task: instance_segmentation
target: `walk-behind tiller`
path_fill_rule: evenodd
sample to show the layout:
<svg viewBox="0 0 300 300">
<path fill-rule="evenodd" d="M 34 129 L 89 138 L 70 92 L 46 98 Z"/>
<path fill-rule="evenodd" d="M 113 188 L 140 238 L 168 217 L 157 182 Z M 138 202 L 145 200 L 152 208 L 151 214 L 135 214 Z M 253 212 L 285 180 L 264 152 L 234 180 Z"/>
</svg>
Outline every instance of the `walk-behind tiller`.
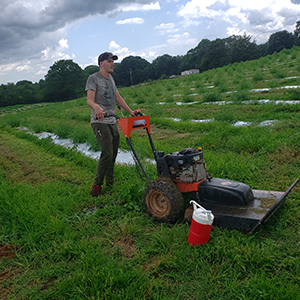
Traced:
<svg viewBox="0 0 300 300">
<path fill-rule="evenodd" d="M 214 221 L 214 225 L 226 228 L 235 229 L 250 234 L 254 232 L 259 225 L 264 223 L 279 209 L 294 186 L 295 186 L 299 179 L 296 179 L 292 185 L 284 192 L 257 190 L 253 190 L 246 184 L 226 179 L 216 178 L 211 177 L 206 169 L 206 165 L 203 158 L 203 152 L 201 148 L 189 148 L 176 152 L 165 155 L 163 151 L 157 152 L 153 143 L 150 132 L 150 116 L 144 115 L 138 110 L 138 117 L 120 118 L 116 115 L 117 120 L 137 163 L 140 167 L 143 174 L 149 182 L 144 191 L 144 199 L 146 208 L 149 214 L 156 220 L 160 222 L 176 222 L 179 218 L 183 216 L 185 208 L 183 194 L 193 192 L 195 195 L 195 199 L 199 204 L 207 209 L 211 210 L 215 217 Z M 157 166 L 157 174 L 158 178 L 154 180 L 150 180 L 145 171 L 141 163 L 131 142 L 131 132 L 135 129 L 146 129 L 149 140 L 155 159 Z"/>
</svg>

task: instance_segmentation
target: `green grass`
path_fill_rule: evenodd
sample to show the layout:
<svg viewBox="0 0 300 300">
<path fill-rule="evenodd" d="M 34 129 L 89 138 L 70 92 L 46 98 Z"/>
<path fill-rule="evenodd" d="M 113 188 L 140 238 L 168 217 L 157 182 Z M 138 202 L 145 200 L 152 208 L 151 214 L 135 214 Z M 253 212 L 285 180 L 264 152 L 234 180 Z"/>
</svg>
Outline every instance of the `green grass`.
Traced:
<svg viewBox="0 0 300 300">
<path fill-rule="evenodd" d="M 85 98 L 61 103 L 1 108 L 0 125 L 0 255 L 5 247 L 11 247 L 14 258 L 0 257 L 0 299 L 248 299 L 299 299 L 300 283 L 299 233 L 300 229 L 299 186 L 295 187 L 280 210 L 250 237 L 237 231 L 213 228 L 209 243 L 191 248 L 187 240 L 190 225 L 180 220 L 175 224 L 158 224 L 144 211 L 143 192 L 147 183 L 135 166 L 115 165 L 115 184 L 112 188 L 104 187 L 101 196 L 92 199 L 89 194 L 97 162 L 78 153 L 53 144 L 50 139 L 40 139 L 16 128 L 25 126 L 34 132 L 50 131 L 64 138 L 72 138 L 75 143 L 87 142 L 93 150 L 99 150 L 89 122 L 90 111 Z M 151 134 L 157 150 L 168 153 L 189 147 L 202 147 L 208 170 L 213 177 L 227 178 L 247 183 L 254 189 L 284 191 L 299 176 L 300 160 L 300 105 L 242 104 L 242 100 L 272 99 L 287 100 L 299 100 L 299 89 L 277 91 L 276 87 L 300 84 L 299 78 L 290 79 L 282 78 L 281 73 L 288 77 L 299 76 L 300 50 L 295 48 L 250 62 L 230 65 L 203 73 L 170 80 L 162 80 L 119 90 L 133 110 L 139 108 L 151 117 Z M 132 132 L 132 142 L 142 160 L 153 157 L 146 133 L 142 130 Z M 156 177 L 156 167 L 148 163 L 146 169 L 151 179 Z M 252 122 L 249 127 L 233 127 L 236 121 Z M 202 102 L 233 101 L 228 105 L 202 104 Z M 258 126 L 262 121 L 275 120 L 274 126 Z M 252 89 L 272 87 L 268 92 L 248 92 Z M 129 149 L 121 132 L 120 148 Z M 190 120 L 215 119 L 207 123 L 195 123 Z M 84 211 L 103 204 L 104 208 L 89 212 Z M 182 122 L 175 122 L 169 118 L 180 118 Z M 186 105 L 175 105 L 181 101 Z"/>
</svg>

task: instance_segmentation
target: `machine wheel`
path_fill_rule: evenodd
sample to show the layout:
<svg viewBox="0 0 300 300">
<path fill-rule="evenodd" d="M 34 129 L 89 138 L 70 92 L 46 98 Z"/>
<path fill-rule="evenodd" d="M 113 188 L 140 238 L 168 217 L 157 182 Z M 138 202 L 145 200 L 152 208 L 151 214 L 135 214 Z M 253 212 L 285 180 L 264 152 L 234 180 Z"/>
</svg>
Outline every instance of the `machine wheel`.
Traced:
<svg viewBox="0 0 300 300">
<path fill-rule="evenodd" d="M 170 180 L 157 179 L 150 182 L 146 187 L 144 193 L 144 198 L 146 209 L 150 215 L 154 217 L 154 219 L 160 222 L 169 222 L 173 223 L 177 221 L 183 214 L 184 207 L 184 203 L 182 195 L 177 186 Z"/>
</svg>

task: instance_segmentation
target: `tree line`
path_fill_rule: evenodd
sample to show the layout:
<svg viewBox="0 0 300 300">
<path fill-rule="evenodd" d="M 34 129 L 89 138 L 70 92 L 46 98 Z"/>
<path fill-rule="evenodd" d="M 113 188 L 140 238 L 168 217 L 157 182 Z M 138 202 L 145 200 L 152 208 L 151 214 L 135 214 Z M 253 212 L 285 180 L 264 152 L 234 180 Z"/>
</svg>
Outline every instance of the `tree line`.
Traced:
<svg viewBox="0 0 300 300">
<path fill-rule="evenodd" d="M 130 56 L 123 59 L 121 63 L 116 63 L 113 76 L 118 86 L 130 86 L 149 81 L 168 78 L 172 75 L 180 75 L 181 71 L 192 69 L 197 69 L 201 72 L 231 64 L 249 60 L 252 60 L 278 52 L 284 49 L 290 49 L 294 46 L 300 46 L 300 21 L 297 21 L 295 31 L 291 33 L 285 30 L 274 33 L 271 35 L 266 43 L 257 45 L 250 35 L 233 35 L 227 38 L 213 40 L 203 39 L 195 48 L 191 49 L 183 56 L 171 56 L 167 54 L 158 57 L 151 63 L 144 59 L 138 56 Z M 22 104 L 65 101 L 78 98 L 85 95 L 84 87 L 87 77 L 92 74 L 99 71 L 99 67 L 92 65 L 87 67 L 83 70 L 79 65 L 71 60 L 61 60 L 54 63 L 50 68 L 45 78 L 36 83 L 25 80 L 0 86 L 0 107 Z"/>
</svg>

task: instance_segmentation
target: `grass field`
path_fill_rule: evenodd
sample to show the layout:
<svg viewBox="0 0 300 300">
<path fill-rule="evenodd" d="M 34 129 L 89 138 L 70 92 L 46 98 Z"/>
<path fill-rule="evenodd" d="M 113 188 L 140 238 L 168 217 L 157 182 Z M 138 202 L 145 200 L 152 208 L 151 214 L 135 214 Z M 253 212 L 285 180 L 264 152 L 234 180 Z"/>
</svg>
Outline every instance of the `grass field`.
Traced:
<svg viewBox="0 0 300 300">
<path fill-rule="evenodd" d="M 300 204 L 299 185 L 292 190 L 282 208 L 263 226 L 250 236 L 231 230 L 214 227 L 208 244 L 191 248 L 187 241 L 189 224 L 181 220 L 174 224 L 160 224 L 152 220 L 145 211 L 142 194 L 147 183 L 135 166 L 117 165 L 115 171 L 115 184 L 112 188 L 104 187 L 101 196 L 92 199 L 89 192 L 98 162 L 73 150 L 52 144 L 51 138 L 40 139 L 18 128 L 26 127 L 33 132 L 49 131 L 63 138 L 70 138 L 76 143 L 87 142 L 93 150 L 99 150 L 89 123 L 90 113 L 85 98 L 59 103 L 47 103 L 1 108 L 0 114 L 0 299 L 260 299 L 300 299 Z M 214 177 L 227 178 L 243 182 L 255 189 L 283 191 L 299 176 L 300 158 L 300 104 L 284 104 L 300 99 L 300 49 L 295 47 L 254 61 L 230 65 L 203 73 L 170 80 L 151 82 L 128 88 L 119 88 L 120 93 L 133 109 L 140 108 L 144 114 L 150 114 L 152 137 L 157 150 L 172 152 L 188 147 L 202 147 L 209 172 Z M 135 131 L 131 137 L 134 145 L 141 159 L 153 158 L 147 137 L 143 131 Z M 153 180 L 156 176 L 155 166 L 148 164 L 146 170 Z M 120 148 L 128 149 L 125 138 L 121 135 Z M 89 212 L 85 210 L 101 205 L 105 207 Z M 245 122 L 246 126 L 233 126 L 238 122 Z M 258 100 L 271 100 L 263 105 Z M 270 125 L 263 126 L 265 121 L 272 121 Z M 222 100 L 228 104 L 218 106 Z M 275 104 L 279 99 L 286 102 Z"/>
</svg>

